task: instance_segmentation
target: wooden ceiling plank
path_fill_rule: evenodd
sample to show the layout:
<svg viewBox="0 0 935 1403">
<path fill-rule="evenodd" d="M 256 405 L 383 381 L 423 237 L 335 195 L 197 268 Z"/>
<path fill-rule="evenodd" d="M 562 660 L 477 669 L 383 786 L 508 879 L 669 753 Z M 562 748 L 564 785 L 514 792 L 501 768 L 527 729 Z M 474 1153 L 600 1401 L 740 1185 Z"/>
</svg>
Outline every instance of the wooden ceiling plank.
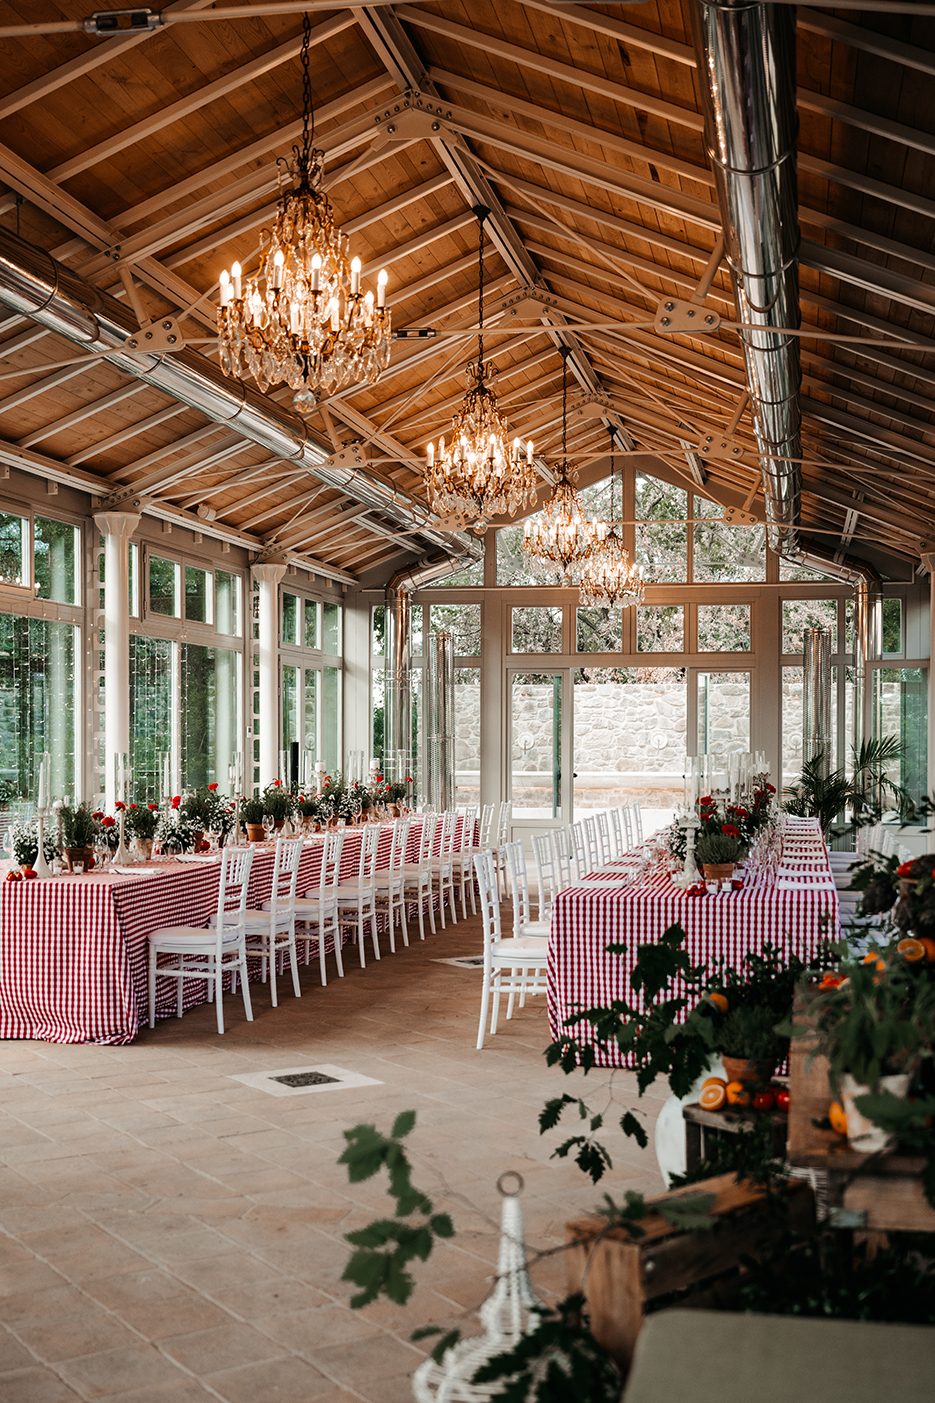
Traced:
<svg viewBox="0 0 935 1403">
<path fill-rule="evenodd" d="M 104 413 L 110 408 L 139 393 L 139 386 L 135 384 L 122 386 L 105 396 L 81 407 L 33 432 L 21 441 L 24 447 L 30 448 L 82 422 L 88 418 Z"/>
</svg>

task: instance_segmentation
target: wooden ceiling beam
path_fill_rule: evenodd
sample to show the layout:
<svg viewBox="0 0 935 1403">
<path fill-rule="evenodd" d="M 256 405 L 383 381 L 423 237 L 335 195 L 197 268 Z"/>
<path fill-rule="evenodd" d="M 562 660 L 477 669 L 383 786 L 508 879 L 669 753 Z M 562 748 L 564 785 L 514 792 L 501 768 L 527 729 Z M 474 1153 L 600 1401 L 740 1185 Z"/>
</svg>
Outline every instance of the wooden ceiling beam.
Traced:
<svg viewBox="0 0 935 1403">
<path fill-rule="evenodd" d="M 104 412 L 138 393 L 139 387 L 136 383 L 122 386 L 101 398 L 82 406 L 35 431 L 20 440 L 22 446 L 30 448 L 95 416 Z"/>
</svg>

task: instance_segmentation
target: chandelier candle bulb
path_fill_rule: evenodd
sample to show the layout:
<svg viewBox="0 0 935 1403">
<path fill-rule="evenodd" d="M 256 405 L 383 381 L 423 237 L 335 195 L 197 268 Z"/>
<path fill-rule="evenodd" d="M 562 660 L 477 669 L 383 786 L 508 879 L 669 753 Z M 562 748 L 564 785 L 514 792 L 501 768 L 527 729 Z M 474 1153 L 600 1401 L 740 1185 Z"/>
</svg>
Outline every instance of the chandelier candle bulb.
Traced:
<svg viewBox="0 0 935 1403">
<path fill-rule="evenodd" d="M 359 296 L 360 292 L 361 260 L 356 255 L 351 262 L 351 292 L 352 296 Z"/>
<path fill-rule="evenodd" d="M 273 266 L 273 276 L 272 283 L 274 290 L 279 291 L 282 287 L 285 256 L 282 250 L 278 249 L 274 255 Z"/>
<path fill-rule="evenodd" d="M 377 288 L 377 307 L 382 310 L 385 306 L 385 298 L 388 276 L 385 270 L 381 270 L 378 275 Z"/>
<path fill-rule="evenodd" d="M 223 269 L 219 281 L 220 303 L 222 307 L 229 307 L 232 297 L 232 291 L 229 273 L 227 269 Z"/>
<path fill-rule="evenodd" d="M 311 262 L 311 288 L 313 293 L 318 293 L 320 290 L 320 280 L 322 261 L 320 255 L 317 253 L 313 255 Z"/>
<path fill-rule="evenodd" d="M 236 261 L 232 264 L 231 275 L 233 283 L 233 295 L 236 300 L 242 299 L 242 269 L 240 263 Z"/>
</svg>

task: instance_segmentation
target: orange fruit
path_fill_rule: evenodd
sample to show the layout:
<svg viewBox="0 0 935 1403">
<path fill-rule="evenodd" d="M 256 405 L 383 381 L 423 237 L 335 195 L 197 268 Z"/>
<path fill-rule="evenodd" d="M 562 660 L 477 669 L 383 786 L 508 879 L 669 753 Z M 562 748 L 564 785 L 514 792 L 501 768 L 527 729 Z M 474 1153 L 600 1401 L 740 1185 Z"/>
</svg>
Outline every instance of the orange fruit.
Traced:
<svg viewBox="0 0 935 1403">
<path fill-rule="evenodd" d="M 719 991 L 709 991 L 705 996 L 706 1000 L 719 1012 L 723 1014 L 728 1012 L 729 1006 L 729 1002 L 725 994 Z"/>
<path fill-rule="evenodd" d="M 935 939 L 928 937 L 921 937 L 909 936 L 900 940 L 897 945 L 897 952 L 905 961 L 912 963 L 930 961 L 935 961 Z"/>
<path fill-rule="evenodd" d="M 862 963 L 866 965 L 873 965 L 877 971 L 882 971 L 885 969 L 885 963 L 877 951 L 870 951 L 862 958 Z"/>
<path fill-rule="evenodd" d="M 838 1101 L 834 1101 L 829 1105 L 828 1112 L 828 1118 L 832 1129 L 837 1135 L 846 1136 L 847 1132 L 847 1117 L 842 1105 Z"/>
<path fill-rule="evenodd" d="M 747 1108 L 751 1105 L 752 1095 L 750 1087 L 741 1081 L 732 1081 L 727 1083 L 725 1090 L 727 1105 L 738 1108 Z"/>
<path fill-rule="evenodd" d="M 705 1109 L 712 1111 L 719 1111 L 725 1106 L 727 1099 L 727 1083 L 721 1078 L 713 1077 L 706 1080 L 701 1090 L 698 1103 Z"/>
</svg>

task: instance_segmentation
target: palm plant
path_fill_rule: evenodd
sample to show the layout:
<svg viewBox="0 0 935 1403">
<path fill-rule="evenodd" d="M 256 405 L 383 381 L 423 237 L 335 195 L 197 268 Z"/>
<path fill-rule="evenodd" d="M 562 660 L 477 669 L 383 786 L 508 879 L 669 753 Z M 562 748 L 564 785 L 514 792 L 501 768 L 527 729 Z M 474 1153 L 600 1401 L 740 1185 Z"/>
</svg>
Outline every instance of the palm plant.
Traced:
<svg viewBox="0 0 935 1403">
<path fill-rule="evenodd" d="M 825 755 L 821 751 L 803 763 L 802 772 L 795 782 L 785 790 L 784 809 L 795 816 L 817 817 L 825 834 L 829 833 L 836 820 L 850 810 L 850 818 L 844 824 L 845 829 L 862 827 L 877 820 L 888 797 L 896 808 L 904 809 L 909 803 L 908 792 L 888 775 L 888 768 L 903 757 L 904 745 L 895 735 L 867 739 L 858 747 L 852 747 L 850 774 L 843 768 L 825 772 Z"/>
</svg>

